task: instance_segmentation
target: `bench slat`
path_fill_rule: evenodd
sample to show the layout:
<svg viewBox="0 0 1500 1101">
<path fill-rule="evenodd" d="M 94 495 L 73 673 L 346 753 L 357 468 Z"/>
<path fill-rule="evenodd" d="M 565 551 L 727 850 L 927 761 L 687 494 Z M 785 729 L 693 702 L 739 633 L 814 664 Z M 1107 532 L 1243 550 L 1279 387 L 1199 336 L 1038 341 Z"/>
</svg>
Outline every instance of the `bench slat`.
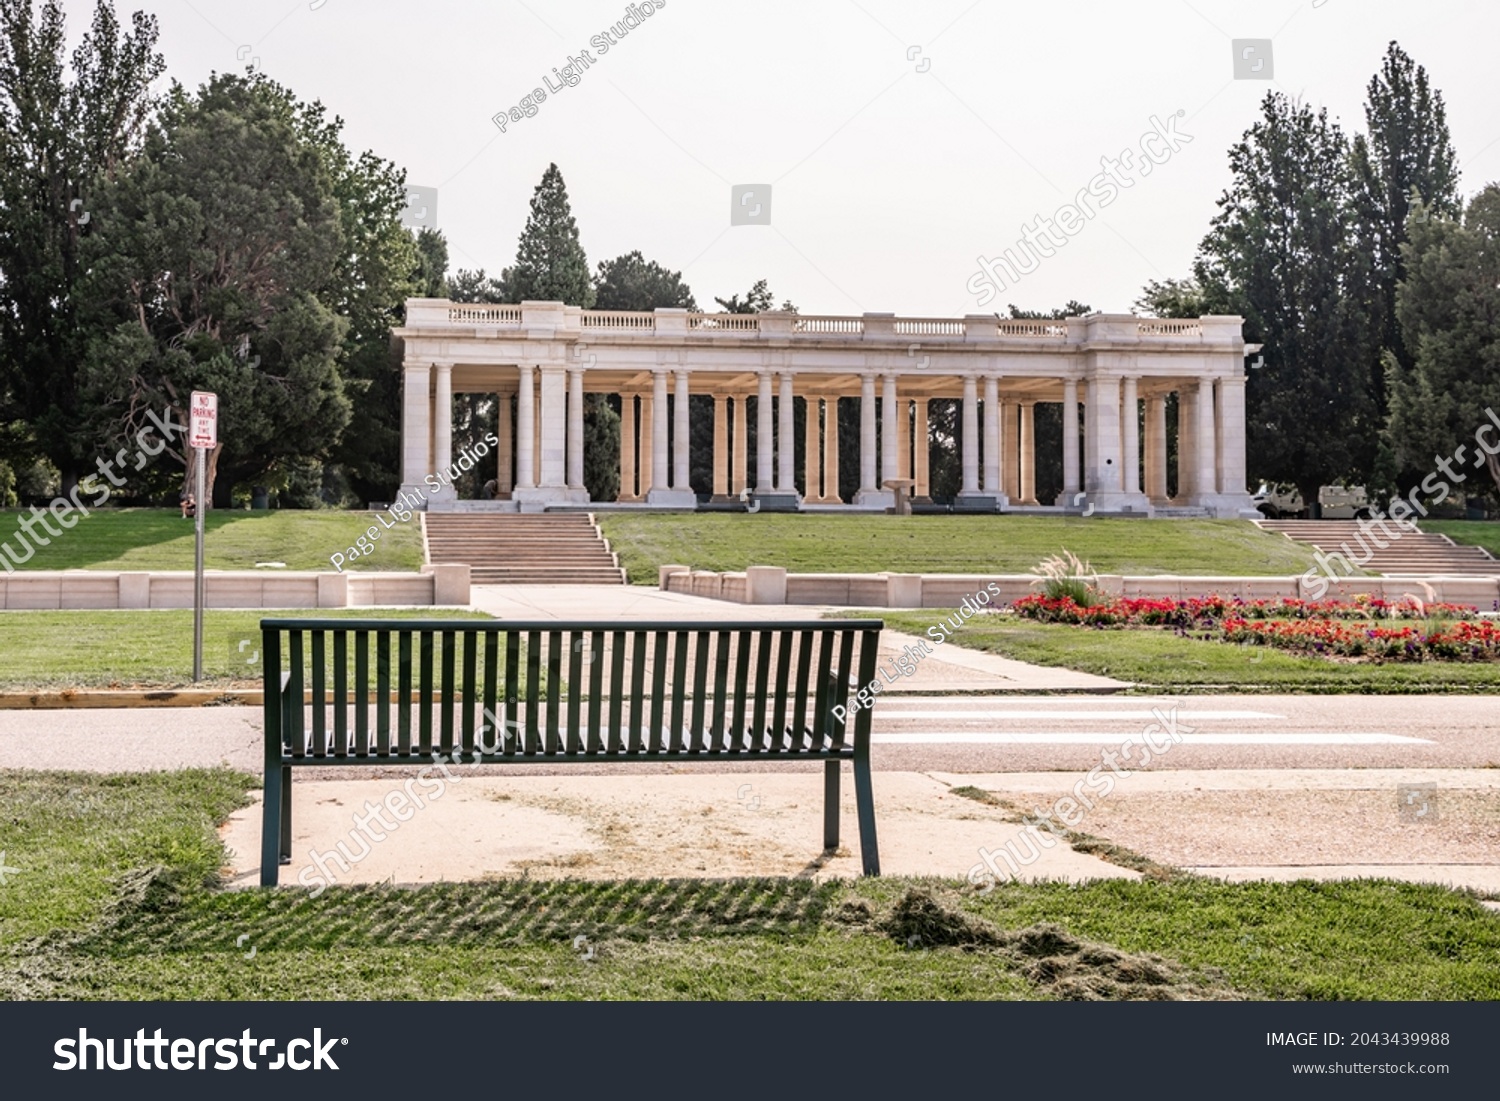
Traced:
<svg viewBox="0 0 1500 1101">
<path fill-rule="evenodd" d="M 643 632 L 633 635 L 632 667 L 628 741 L 630 752 L 640 752 L 644 747 L 644 738 L 648 723 L 645 714 L 645 696 L 644 681 L 646 670 L 647 634 Z"/>
<path fill-rule="evenodd" d="M 369 689 L 369 631 L 356 631 L 354 638 L 355 644 L 354 731 L 356 756 L 369 756 L 369 712 L 370 708 Z"/>
<path fill-rule="evenodd" d="M 412 689 L 412 633 L 404 630 L 397 633 L 397 663 L 397 697 L 395 702 L 397 721 L 397 748 L 402 755 L 409 754 L 411 750 L 411 724 L 410 701 Z"/>
<path fill-rule="evenodd" d="M 649 749 L 655 753 L 664 749 L 663 738 L 666 698 L 665 689 L 668 661 L 668 647 L 670 635 L 669 631 L 655 631 L 654 660 L 652 672 L 652 691 L 649 709 L 650 713 L 649 728 L 647 733 Z"/>
<path fill-rule="evenodd" d="M 513 756 L 521 751 L 523 732 L 519 693 L 520 659 L 520 635 L 514 632 L 505 634 L 505 700 L 505 720 L 507 724 L 504 742 L 506 755 Z"/>
<path fill-rule="evenodd" d="M 749 732 L 748 747 L 753 751 L 765 749 L 766 719 L 766 703 L 769 695 L 773 634 L 769 631 L 759 631 L 756 636 L 756 667 L 752 724 Z"/>
<path fill-rule="evenodd" d="M 304 690 L 303 667 L 304 658 L 303 637 L 300 632 L 293 632 L 290 637 L 288 655 L 288 669 L 290 676 L 287 686 L 287 692 L 292 703 L 288 710 L 290 728 L 287 732 L 296 757 L 307 757 L 307 748 L 303 720 L 303 697 Z"/>
<path fill-rule="evenodd" d="M 376 667 L 376 685 L 377 701 L 376 724 L 377 751 L 380 756 L 388 756 L 391 750 L 390 712 L 391 634 L 387 631 L 379 631 L 376 635 L 377 662 Z"/>
<path fill-rule="evenodd" d="M 332 695 L 335 753 L 341 757 L 349 756 L 351 751 L 348 727 L 348 691 L 347 676 L 348 656 L 347 652 L 348 632 L 334 632 L 333 637 L 333 684 Z"/>
<path fill-rule="evenodd" d="M 709 753 L 722 753 L 729 733 L 725 726 L 725 714 L 731 643 L 734 636 L 726 631 L 721 631 L 716 635 L 715 656 L 715 667 L 712 716 L 709 721 L 711 734 L 708 749 Z"/>
<path fill-rule="evenodd" d="M 566 737 L 566 753 L 571 756 L 581 754 L 583 747 L 580 724 L 583 689 L 583 636 L 575 632 L 570 632 L 563 637 L 567 640 L 569 659 Z"/>
<path fill-rule="evenodd" d="M 606 663 L 604 659 L 605 636 L 603 632 L 595 631 L 590 635 L 589 650 L 589 701 L 587 721 L 586 751 L 590 754 L 602 753 L 605 749 L 601 715 L 603 691 L 603 673 Z"/>
<path fill-rule="evenodd" d="M 465 755 L 472 753 L 475 747 L 475 702 L 481 702 L 479 695 L 477 647 L 482 643 L 482 636 L 469 635 L 463 637 L 463 650 L 461 710 L 460 738 L 459 749 Z"/>
<path fill-rule="evenodd" d="M 311 707 L 313 746 L 313 756 L 323 757 L 328 755 L 326 720 L 325 679 L 326 664 L 325 647 L 325 632 L 315 630 L 311 635 Z"/>
<path fill-rule="evenodd" d="M 419 632 L 419 700 L 420 712 L 418 716 L 419 745 L 422 755 L 430 754 L 433 747 L 433 705 L 434 633 L 428 629 Z"/>
<path fill-rule="evenodd" d="M 749 690 L 749 673 L 751 657 L 751 635 L 739 631 L 735 636 L 735 671 L 733 705 L 728 733 L 729 752 L 733 754 L 742 752 L 744 748 L 743 742 L 746 729 L 746 703 Z"/>
<path fill-rule="evenodd" d="M 623 632 L 615 631 L 610 636 L 610 649 L 611 659 L 609 680 L 610 702 L 608 714 L 606 751 L 610 753 L 622 752 L 629 745 L 622 725 L 623 707 L 628 689 L 625 680 L 625 658 L 626 636 Z"/>
<path fill-rule="evenodd" d="M 528 633 L 526 670 L 524 736 L 525 740 L 525 752 L 528 756 L 538 754 L 541 748 L 540 741 L 539 711 L 540 705 L 541 664 L 543 657 L 540 631 L 532 631 Z"/>
</svg>

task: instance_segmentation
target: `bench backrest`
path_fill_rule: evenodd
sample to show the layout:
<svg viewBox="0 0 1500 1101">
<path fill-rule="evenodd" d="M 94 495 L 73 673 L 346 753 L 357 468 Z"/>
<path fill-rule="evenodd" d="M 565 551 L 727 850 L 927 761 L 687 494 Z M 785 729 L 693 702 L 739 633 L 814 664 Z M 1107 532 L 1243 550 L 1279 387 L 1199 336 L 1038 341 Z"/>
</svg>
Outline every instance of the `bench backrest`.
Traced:
<svg viewBox="0 0 1500 1101">
<path fill-rule="evenodd" d="M 701 754 L 808 756 L 868 747 L 871 711 L 866 706 L 841 722 L 852 694 L 875 679 L 880 620 L 732 623 L 265 619 L 262 624 L 268 762 L 279 744 L 283 760 L 427 758 L 433 754 L 494 757 L 617 755 L 644 757 Z M 300 705 L 311 688 L 311 712 Z"/>
</svg>

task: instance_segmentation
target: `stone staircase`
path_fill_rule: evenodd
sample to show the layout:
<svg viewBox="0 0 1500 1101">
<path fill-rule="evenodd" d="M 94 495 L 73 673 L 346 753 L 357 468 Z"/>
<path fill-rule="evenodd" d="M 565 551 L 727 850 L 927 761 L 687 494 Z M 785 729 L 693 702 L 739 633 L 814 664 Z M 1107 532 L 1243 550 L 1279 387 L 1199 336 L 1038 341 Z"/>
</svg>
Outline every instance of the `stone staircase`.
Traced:
<svg viewBox="0 0 1500 1101">
<path fill-rule="evenodd" d="M 625 584 L 624 572 L 590 514 L 446 513 L 427 512 L 423 515 L 429 562 L 434 563 L 465 563 L 471 567 L 471 584 Z"/>
<path fill-rule="evenodd" d="M 1315 546 L 1324 553 L 1343 553 L 1342 546 L 1346 543 L 1357 559 L 1372 551 L 1372 557 L 1362 567 L 1365 571 L 1390 576 L 1500 576 L 1500 561 L 1493 558 L 1483 548 L 1456 544 L 1445 535 L 1414 531 L 1387 521 L 1385 527 L 1400 534 L 1400 539 L 1390 540 L 1379 525 L 1369 524 L 1369 531 L 1387 547 L 1383 550 L 1365 535 L 1363 549 L 1359 537 L 1364 529 L 1360 523 L 1350 520 L 1267 520 L 1257 521 L 1264 530 L 1281 533 L 1295 540 Z"/>
</svg>

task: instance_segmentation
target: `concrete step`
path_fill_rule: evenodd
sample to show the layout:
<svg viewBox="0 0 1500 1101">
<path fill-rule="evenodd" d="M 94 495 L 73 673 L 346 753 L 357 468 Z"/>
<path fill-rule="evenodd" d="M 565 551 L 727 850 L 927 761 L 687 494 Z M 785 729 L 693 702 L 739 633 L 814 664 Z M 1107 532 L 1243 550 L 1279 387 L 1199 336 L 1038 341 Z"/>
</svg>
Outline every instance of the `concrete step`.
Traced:
<svg viewBox="0 0 1500 1101">
<path fill-rule="evenodd" d="M 468 563 L 473 584 L 624 584 L 625 576 L 588 513 L 542 515 L 499 513 L 426 513 L 424 520 L 430 561 Z"/>
<path fill-rule="evenodd" d="M 1365 525 L 1349 520 L 1260 520 L 1259 527 L 1315 547 L 1323 554 L 1348 554 L 1357 559 L 1364 559 L 1363 568 L 1374 573 L 1400 576 L 1448 575 L 1469 576 L 1500 576 L 1500 563 L 1481 547 L 1455 544 L 1442 534 L 1423 532 L 1388 523 L 1384 530 L 1377 524 Z"/>
</svg>

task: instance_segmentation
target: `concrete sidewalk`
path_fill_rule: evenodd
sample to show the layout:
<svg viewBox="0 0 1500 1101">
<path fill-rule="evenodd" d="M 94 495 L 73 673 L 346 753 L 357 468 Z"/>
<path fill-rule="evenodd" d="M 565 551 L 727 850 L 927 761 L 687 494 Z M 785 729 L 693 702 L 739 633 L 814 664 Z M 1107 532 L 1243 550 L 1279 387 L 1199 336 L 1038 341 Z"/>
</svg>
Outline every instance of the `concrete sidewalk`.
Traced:
<svg viewBox="0 0 1500 1101">
<path fill-rule="evenodd" d="M 814 621 L 828 613 L 857 610 L 803 605 L 740 605 L 640 586 L 475 586 L 471 592 L 472 608 L 502 619 L 582 620 L 745 621 Z M 1115 679 L 1058 668 L 1032 665 L 948 644 L 938 646 L 917 665 L 915 674 L 901 678 L 889 689 L 891 693 L 944 693 L 1066 692 L 1107 693 L 1125 690 L 1130 684 Z M 918 646 L 923 639 L 888 629 L 882 630 L 880 655 L 883 665 L 909 645 Z M 866 609 L 877 618 L 887 609 Z M 934 625 L 943 618 L 931 611 Z"/>
<path fill-rule="evenodd" d="M 466 774 L 460 765 L 447 781 L 434 771 L 424 784 L 403 776 L 380 780 L 298 780 L 294 782 L 292 864 L 281 868 L 281 884 L 419 883 L 527 875 L 536 878 L 716 878 L 746 876 L 855 877 L 862 873 L 851 777 L 846 769 L 841 791 L 841 847 L 831 856 L 822 852 L 822 768 L 800 773 L 489 777 Z M 947 785 L 921 773 L 878 774 L 875 795 L 882 873 L 900 875 L 962 877 L 979 860 L 980 847 L 999 848 L 1022 830 L 997 809 L 951 793 Z M 237 812 L 220 831 L 232 852 L 232 886 L 258 886 L 262 804 Z M 1139 878 L 1137 873 L 1058 844 L 1022 872 L 1027 879 Z M 396 792 L 395 808 L 408 816 L 402 824 L 390 810 L 372 816 Z"/>
</svg>

